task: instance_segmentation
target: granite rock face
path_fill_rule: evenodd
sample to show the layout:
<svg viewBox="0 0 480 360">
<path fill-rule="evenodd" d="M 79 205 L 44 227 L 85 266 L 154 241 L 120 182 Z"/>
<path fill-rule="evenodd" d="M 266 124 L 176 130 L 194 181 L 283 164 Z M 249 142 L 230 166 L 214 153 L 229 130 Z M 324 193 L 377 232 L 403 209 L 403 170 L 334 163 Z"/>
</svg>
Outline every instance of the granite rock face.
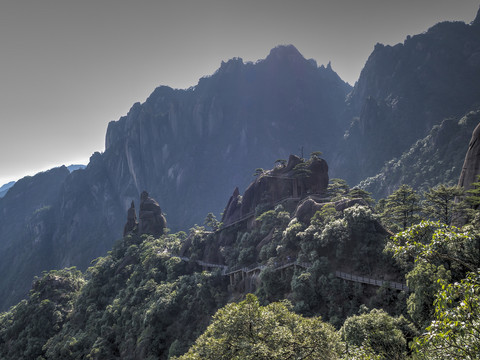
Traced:
<svg viewBox="0 0 480 360">
<path fill-rule="evenodd" d="M 152 235 L 156 237 L 163 235 L 167 225 L 166 220 L 159 205 L 157 201 L 150 197 L 146 191 L 142 191 L 141 198 L 139 214 L 139 234 L 147 234 Z"/>
<path fill-rule="evenodd" d="M 330 166 L 339 170 L 335 176 L 345 179 L 354 184 L 369 176 L 375 175 L 385 162 L 400 156 L 418 140 L 424 138 L 433 127 L 449 117 L 460 118 L 480 102 L 480 36 L 479 15 L 471 25 L 460 22 L 443 22 L 435 25 L 422 34 L 407 37 L 404 42 L 393 46 L 377 44 L 362 70 L 360 77 L 347 101 L 346 116 L 350 118 L 351 125 L 346 133 L 344 146 L 339 147 L 338 159 L 329 162 Z"/>
<path fill-rule="evenodd" d="M 50 262 L 52 253 L 57 250 L 52 243 L 52 236 L 56 223 L 56 215 L 55 210 L 56 200 L 60 193 L 62 184 L 69 174 L 68 169 L 63 166 L 36 175 L 23 178 L 14 184 L 0 201 L 0 275 L 0 312 L 4 310 L 10 305 L 22 299 L 28 292 L 31 286 L 34 276 L 41 274 L 41 270 L 47 270 L 53 268 Z"/>
<path fill-rule="evenodd" d="M 138 223 L 135 208 L 134 202 L 133 199 L 131 205 L 128 210 L 127 215 L 127 221 L 124 227 L 123 237 L 124 235 L 124 237 L 130 233 L 134 233 L 137 232 Z"/>
<path fill-rule="evenodd" d="M 200 80 L 196 87 L 186 90 L 175 90 L 164 86 L 157 88 L 143 104 L 135 104 L 126 116 L 109 124 L 106 137 L 106 149 L 103 155 L 111 183 L 123 207 L 127 209 L 132 198 L 137 198 L 144 189 L 148 189 L 152 197 L 162 200 L 162 207 L 169 216 L 169 227 L 175 231 L 202 222 L 207 212 L 220 213 L 233 187 L 245 189 L 250 182 L 252 169 L 272 167 L 272 159 L 283 158 L 303 147 L 307 153 L 314 151 L 332 149 L 343 135 L 344 125 L 341 121 L 345 98 L 351 87 L 340 79 L 330 66 L 317 66 L 315 62 L 304 58 L 293 46 L 281 46 L 272 50 L 267 58 L 256 63 L 244 63 L 242 59 L 233 59 L 223 63 L 216 73 Z"/>
<path fill-rule="evenodd" d="M 273 206 L 284 200 L 294 200 L 297 202 L 301 199 L 314 194 L 318 196 L 325 195 L 329 180 L 328 173 L 328 166 L 325 160 L 316 157 L 309 160 L 305 161 L 294 155 L 290 155 L 288 162 L 285 166 L 278 166 L 259 175 L 256 180 L 249 185 L 243 196 L 240 196 L 237 187 L 229 200 L 225 209 L 222 221 L 225 226 L 229 225 L 255 213 L 258 206 Z"/>
<path fill-rule="evenodd" d="M 167 224 L 165 217 L 157 201 L 150 197 L 146 191 L 143 191 L 140 197 L 139 222 L 137 218 L 133 200 L 127 214 L 127 221 L 124 227 L 124 236 L 131 234 L 145 234 L 152 235 L 155 237 L 159 237 L 164 234 Z"/>
<path fill-rule="evenodd" d="M 471 184 L 478 181 L 477 176 L 480 175 L 480 123 L 474 130 L 469 144 L 460 176 L 458 186 L 462 187 L 467 190 L 471 188 Z"/>
</svg>

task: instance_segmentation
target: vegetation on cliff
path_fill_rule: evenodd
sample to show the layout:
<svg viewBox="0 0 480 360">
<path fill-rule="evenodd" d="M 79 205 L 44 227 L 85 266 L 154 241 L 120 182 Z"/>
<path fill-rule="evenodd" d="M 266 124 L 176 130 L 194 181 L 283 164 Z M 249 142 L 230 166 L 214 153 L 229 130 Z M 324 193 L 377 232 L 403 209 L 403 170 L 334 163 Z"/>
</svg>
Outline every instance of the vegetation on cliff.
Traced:
<svg viewBox="0 0 480 360">
<path fill-rule="evenodd" d="M 240 223 L 224 228 L 210 213 L 205 221 L 216 228 L 215 233 L 197 226 L 189 233 L 166 234 L 157 238 L 147 235 L 128 234 L 104 257 L 97 259 L 85 274 L 73 269 L 48 272 L 35 281 L 29 298 L 0 315 L 0 357 L 7 359 L 116 359 L 140 359 L 279 358 L 298 356 L 305 359 L 406 359 L 421 353 L 427 358 L 442 357 L 444 353 L 456 358 L 468 358 L 478 346 L 476 331 L 480 301 L 478 290 L 479 228 L 474 216 L 472 222 L 460 228 L 438 222 L 418 222 L 422 218 L 435 217 L 436 212 L 431 212 L 432 203 L 418 202 L 418 214 L 405 229 L 391 238 L 381 221 L 389 221 L 388 210 L 377 214 L 372 208 L 358 203 L 339 211 L 335 208 L 359 192 L 338 179 L 332 179 L 330 190 L 338 201 L 322 203 L 322 208 L 305 222 L 300 221 L 280 204 L 259 214 L 252 228 Z M 222 236 L 235 239 L 230 246 L 217 248 L 226 259 L 224 267 L 202 262 Z M 379 287 L 344 280 L 336 275 L 340 271 L 382 281 Z M 401 282 L 404 275 L 409 291 L 392 289 L 391 282 Z M 469 346 L 461 351 L 454 346 L 458 340 Z M 460 323 L 464 324 L 461 330 L 448 331 Z M 393 204 L 394 193 L 385 203 Z M 255 292 L 241 302 L 247 292 Z M 253 264 L 258 269 L 249 274 Z M 411 195 L 421 198 L 410 188 Z"/>
</svg>

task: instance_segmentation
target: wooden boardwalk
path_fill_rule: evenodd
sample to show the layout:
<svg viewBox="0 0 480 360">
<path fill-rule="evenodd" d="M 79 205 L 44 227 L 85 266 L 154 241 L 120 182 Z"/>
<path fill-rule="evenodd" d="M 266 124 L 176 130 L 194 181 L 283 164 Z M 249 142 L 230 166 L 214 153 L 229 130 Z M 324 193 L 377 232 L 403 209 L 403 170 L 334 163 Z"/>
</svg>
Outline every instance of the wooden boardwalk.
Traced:
<svg viewBox="0 0 480 360">
<path fill-rule="evenodd" d="M 188 262 L 192 261 L 205 268 L 214 268 L 222 270 L 222 275 L 230 277 L 231 283 L 233 283 L 234 279 L 239 277 L 242 279 L 259 273 L 268 266 L 267 265 L 261 264 L 255 264 L 245 267 L 238 267 L 230 268 L 226 265 L 205 262 L 201 260 L 192 260 L 187 257 L 174 255 L 164 251 L 163 253 L 170 257 L 177 257 L 184 261 Z M 335 277 L 345 280 L 379 287 L 384 286 L 397 290 L 404 291 L 410 291 L 406 284 L 390 281 L 376 279 L 352 274 L 339 271 L 335 271 Z M 306 269 L 312 264 L 304 262 L 291 261 L 289 262 L 285 262 L 275 263 L 273 270 L 278 271 L 291 267 L 300 267 Z"/>
<path fill-rule="evenodd" d="M 381 287 L 382 286 L 386 286 L 393 289 L 405 291 L 410 291 L 406 284 L 390 281 L 381 280 L 345 273 L 346 272 L 335 271 L 335 276 L 342 279 L 355 282 L 372 285 Z"/>
</svg>

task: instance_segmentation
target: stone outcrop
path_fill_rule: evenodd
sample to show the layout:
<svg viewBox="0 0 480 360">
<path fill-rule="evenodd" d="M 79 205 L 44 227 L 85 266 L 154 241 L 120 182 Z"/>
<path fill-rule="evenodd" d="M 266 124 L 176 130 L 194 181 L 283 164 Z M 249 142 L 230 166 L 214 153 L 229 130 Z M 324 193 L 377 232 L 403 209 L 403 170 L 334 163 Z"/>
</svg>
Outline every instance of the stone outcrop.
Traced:
<svg viewBox="0 0 480 360">
<path fill-rule="evenodd" d="M 467 190 L 470 189 L 473 182 L 477 182 L 477 177 L 480 173 L 480 124 L 474 129 L 465 158 L 458 184 L 458 186 L 462 187 Z"/>
<path fill-rule="evenodd" d="M 333 204 L 336 211 L 342 211 L 353 206 L 357 204 L 363 206 L 368 206 L 365 200 L 360 198 L 354 199 L 345 199 L 339 200 L 335 202 L 322 203 L 316 201 L 310 197 L 308 197 L 300 203 L 298 205 L 294 212 L 293 217 L 295 217 L 301 222 L 308 224 L 317 211 L 321 211 L 324 206 Z"/>
<path fill-rule="evenodd" d="M 139 220 L 137 222 L 137 218 L 133 200 L 127 214 L 127 222 L 124 227 L 124 236 L 131 234 L 147 234 L 156 237 L 163 235 L 167 225 L 167 222 L 157 201 L 150 197 L 146 191 L 143 191 L 140 198 Z"/>
<path fill-rule="evenodd" d="M 127 213 L 127 222 L 124 227 L 123 237 L 124 235 L 124 237 L 130 233 L 133 233 L 137 231 L 138 222 L 137 219 L 134 203 L 133 199 L 131 205 Z"/>
<path fill-rule="evenodd" d="M 301 222 L 306 224 L 309 223 L 311 218 L 317 211 L 321 211 L 326 204 L 317 202 L 313 199 L 309 197 L 304 200 L 300 203 L 298 205 L 293 216 L 297 218 Z"/>
<path fill-rule="evenodd" d="M 284 200 L 292 200 L 299 201 L 309 195 L 314 194 L 321 196 L 325 194 L 328 184 L 328 166 L 325 160 L 315 157 L 305 161 L 294 155 L 290 155 L 287 165 L 282 166 L 278 166 L 271 170 L 264 172 L 258 176 L 256 180 L 249 185 L 243 196 L 240 196 L 237 187 L 229 200 L 225 209 L 222 221 L 224 225 L 228 225 L 254 214 L 258 205 L 273 206 Z"/>
<path fill-rule="evenodd" d="M 152 235 L 156 237 L 163 235 L 167 224 L 165 218 L 159 205 L 157 201 L 150 197 L 146 191 L 142 191 L 141 198 L 139 214 L 139 229 L 138 227 L 139 234 L 147 234 Z"/>
</svg>

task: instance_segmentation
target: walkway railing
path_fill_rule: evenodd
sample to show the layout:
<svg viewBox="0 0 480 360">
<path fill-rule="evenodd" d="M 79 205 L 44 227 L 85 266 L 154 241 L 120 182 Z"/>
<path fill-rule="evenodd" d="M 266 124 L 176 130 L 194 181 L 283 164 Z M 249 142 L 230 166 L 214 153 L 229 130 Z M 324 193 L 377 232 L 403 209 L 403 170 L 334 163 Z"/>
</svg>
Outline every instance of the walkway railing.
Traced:
<svg viewBox="0 0 480 360">
<path fill-rule="evenodd" d="M 183 256 L 176 256 L 165 251 L 163 252 L 158 252 L 165 254 L 170 257 L 177 257 L 184 261 L 188 262 L 192 261 L 203 267 L 212 268 L 218 268 L 222 270 L 222 275 L 227 276 L 233 275 L 239 273 L 243 273 L 248 276 L 252 273 L 258 272 L 266 268 L 268 265 L 260 264 L 253 264 L 249 266 L 239 267 L 234 267 L 230 268 L 226 265 L 222 264 L 210 263 L 200 260 L 191 260 L 190 258 Z M 385 286 L 396 290 L 409 291 L 408 285 L 401 283 L 370 278 L 363 276 L 359 276 L 352 274 L 339 271 L 335 271 L 335 276 L 341 279 L 354 282 L 372 285 L 380 287 Z M 274 263 L 273 270 L 276 271 L 291 267 L 301 267 L 305 269 L 312 265 L 308 262 L 288 261 L 284 262 Z"/>
<path fill-rule="evenodd" d="M 357 276 L 352 274 L 344 273 L 346 272 L 335 271 L 335 276 L 342 279 L 355 282 L 373 285 L 381 287 L 382 286 L 386 286 L 394 289 L 408 291 L 409 289 L 407 285 L 396 282 L 382 280 L 374 279 L 362 276 Z"/>
</svg>

